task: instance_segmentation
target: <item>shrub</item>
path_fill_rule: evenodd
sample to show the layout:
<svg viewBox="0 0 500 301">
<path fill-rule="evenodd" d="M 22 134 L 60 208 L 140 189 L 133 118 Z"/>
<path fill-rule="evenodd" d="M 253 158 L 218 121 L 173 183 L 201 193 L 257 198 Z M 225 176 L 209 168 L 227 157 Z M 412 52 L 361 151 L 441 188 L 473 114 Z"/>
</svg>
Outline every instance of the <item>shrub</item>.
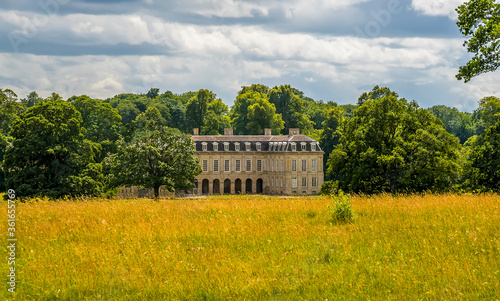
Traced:
<svg viewBox="0 0 500 301">
<path fill-rule="evenodd" d="M 332 194 L 331 196 L 334 202 L 334 207 L 329 207 L 332 213 L 332 217 L 335 222 L 348 223 L 355 222 L 356 216 L 352 208 L 351 203 L 352 198 L 350 194 L 345 194 L 340 190 L 336 195 Z"/>
</svg>

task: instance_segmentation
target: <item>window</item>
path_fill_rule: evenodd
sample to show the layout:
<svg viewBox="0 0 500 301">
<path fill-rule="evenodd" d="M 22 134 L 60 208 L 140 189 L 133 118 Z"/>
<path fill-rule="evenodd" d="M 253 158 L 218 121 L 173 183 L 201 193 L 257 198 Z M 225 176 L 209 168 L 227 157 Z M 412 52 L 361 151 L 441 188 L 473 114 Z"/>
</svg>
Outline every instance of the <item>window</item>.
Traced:
<svg viewBox="0 0 500 301">
<path fill-rule="evenodd" d="M 247 142 L 245 144 L 246 151 L 250 151 L 251 149 L 251 143 Z"/>
<path fill-rule="evenodd" d="M 312 179 L 312 186 L 315 187 L 317 186 L 317 179 L 318 178 L 314 177 Z"/>
<path fill-rule="evenodd" d="M 202 168 L 203 172 L 208 172 L 208 160 L 203 160 L 202 163 Z"/>
<path fill-rule="evenodd" d="M 315 143 L 311 143 L 311 151 L 316 151 L 316 143 L 314 142 Z"/>
<path fill-rule="evenodd" d="M 224 166 L 224 170 L 225 172 L 229 172 L 230 170 L 230 160 L 225 160 Z"/>
<path fill-rule="evenodd" d="M 292 151 L 296 151 L 296 143 L 291 143 L 291 147 Z"/>
<path fill-rule="evenodd" d="M 307 160 L 302 160 L 302 170 L 303 172 L 307 171 Z"/>
<path fill-rule="evenodd" d="M 214 167 L 213 171 L 216 172 L 220 171 L 219 170 L 219 160 L 214 160 Z"/>
<path fill-rule="evenodd" d="M 276 171 L 274 169 L 275 162 L 274 159 L 270 162 L 272 162 L 271 165 L 271 172 L 272 172 Z"/>
<path fill-rule="evenodd" d="M 202 144 L 202 151 L 207 151 L 207 144 L 208 143 L 204 142 Z"/>
<path fill-rule="evenodd" d="M 304 143 L 301 143 L 301 149 L 302 151 L 306 151 L 306 143 L 302 142 Z"/>
<path fill-rule="evenodd" d="M 317 160 L 314 159 L 310 162 L 312 163 L 311 166 L 312 172 L 317 172 Z"/>
<path fill-rule="evenodd" d="M 295 188 L 297 187 L 297 178 L 292 178 L 292 187 Z"/>
<path fill-rule="evenodd" d="M 235 151 L 240 151 L 240 143 L 235 143 Z"/>
<path fill-rule="evenodd" d="M 281 146 L 281 151 L 285 151 L 286 149 L 286 147 L 287 143 L 285 142 L 283 142 Z"/>
<path fill-rule="evenodd" d="M 213 151 L 218 151 L 218 144 L 219 143 L 215 142 L 213 144 Z"/>
<path fill-rule="evenodd" d="M 235 170 L 236 172 L 240 172 L 241 170 L 241 159 L 240 161 L 239 159 L 235 161 Z"/>
<path fill-rule="evenodd" d="M 260 172 L 262 171 L 262 160 L 257 160 L 257 171 Z"/>
<path fill-rule="evenodd" d="M 285 171 L 284 170 L 284 160 L 281 160 L 281 172 Z"/>
<path fill-rule="evenodd" d="M 252 171 L 252 163 L 251 165 L 252 161 L 250 160 L 246 160 L 246 171 L 248 172 Z"/>
<path fill-rule="evenodd" d="M 292 172 L 296 172 L 297 170 L 297 160 L 292 160 Z"/>
<path fill-rule="evenodd" d="M 224 144 L 224 151 L 229 151 L 229 144 L 230 143 L 226 142 Z"/>
<path fill-rule="evenodd" d="M 256 149 L 257 151 L 261 151 L 261 143 L 260 142 L 256 144 Z"/>
<path fill-rule="evenodd" d="M 307 187 L 307 178 L 303 177 L 302 180 L 302 185 L 303 187 Z"/>
</svg>

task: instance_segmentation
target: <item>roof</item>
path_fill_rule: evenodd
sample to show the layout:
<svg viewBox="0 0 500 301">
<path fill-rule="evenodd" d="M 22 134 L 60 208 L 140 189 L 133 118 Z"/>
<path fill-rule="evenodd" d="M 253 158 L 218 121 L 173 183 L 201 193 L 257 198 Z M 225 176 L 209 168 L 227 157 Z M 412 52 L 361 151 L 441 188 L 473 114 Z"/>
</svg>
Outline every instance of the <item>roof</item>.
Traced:
<svg viewBox="0 0 500 301">
<path fill-rule="evenodd" d="M 309 151 L 322 152 L 322 151 L 318 143 L 313 139 L 305 135 L 297 135 L 228 135 L 210 136 L 196 135 L 190 136 L 196 145 L 196 151 L 203 151 L 203 144 L 207 145 L 205 151 L 237 151 L 235 146 L 239 143 L 239 147 L 238 151 L 268 151 L 279 152 L 292 151 L 292 144 L 296 143 L 295 151 Z M 218 144 L 217 150 L 215 150 L 215 144 Z M 225 149 L 225 144 L 227 145 L 227 149 Z M 258 150 L 258 143 L 260 148 Z"/>
</svg>

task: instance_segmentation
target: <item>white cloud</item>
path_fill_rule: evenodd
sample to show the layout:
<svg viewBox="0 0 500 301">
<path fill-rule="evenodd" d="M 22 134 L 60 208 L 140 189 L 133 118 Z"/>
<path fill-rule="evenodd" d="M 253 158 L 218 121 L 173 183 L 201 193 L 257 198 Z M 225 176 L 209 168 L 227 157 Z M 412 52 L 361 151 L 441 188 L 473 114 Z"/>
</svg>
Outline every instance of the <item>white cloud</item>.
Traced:
<svg viewBox="0 0 500 301">
<path fill-rule="evenodd" d="M 457 19 L 457 14 L 455 10 L 459 5 L 463 4 L 464 0 L 413 0 L 411 5 L 413 9 L 422 13 L 426 15 L 433 16 L 446 16 L 452 19 Z"/>
</svg>

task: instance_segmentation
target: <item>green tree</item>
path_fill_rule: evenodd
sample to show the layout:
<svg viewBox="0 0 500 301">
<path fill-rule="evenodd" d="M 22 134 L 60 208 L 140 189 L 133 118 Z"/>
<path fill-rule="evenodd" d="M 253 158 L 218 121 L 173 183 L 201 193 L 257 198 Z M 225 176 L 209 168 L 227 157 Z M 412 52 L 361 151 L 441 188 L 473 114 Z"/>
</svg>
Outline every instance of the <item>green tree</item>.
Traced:
<svg viewBox="0 0 500 301">
<path fill-rule="evenodd" d="M 458 109 L 449 107 L 442 105 L 437 105 L 428 109 L 430 113 L 439 119 L 444 123 L 444 127 L 447 131 L 460 139 L 460 143 L 464 143 L 471 137 L 476 134 L 476 125 L 473 121 L 472 114 L 458 111 Z"/>
<path fill-rule="evenodd" d="M 287 85 L 282 85 L 282 86 L 271 89 L 268 96 L 269 102 L 275 105 L 277 114 L 281 114 L 282 118 L 285 123 L 282 133 L 287 135 L 290 128 L 299 128 L 304 133 L 312 131 L 314 123 L 310 120 L 306 114 L 305 105 L 305 101 L 293 92 L 298 90 L 296 90 Z"/>
<path fill-rule="evenodd" d="M 269 87 L 261 84 L 253 84 L 250 86 L 242 86 L 242 88 L 238 93 L 238 95 L 241 95 L 250 92 L 257 92 L 261 94 L 262 95 L 268 95 L 270 90 Z"/>
<path fill-rule="evenodd" d="M 201 129 L 201 135 L 218 135 L 223 133 L 225 128 L 230 128 L 230 119 L 228 115 L 229 111 L 228 107 L 219 99 L 213 99 L 208 105 L 207 113 L 205 116 L 205 125 Z"/>
<path fill-rule="evenodd" d="M 112 174 L 112 185 L 117 186 L 121 185 L 130 186 L 135 185 L 154 189 L 155 198 L 159 198 L 159 191 L 161 186 L 170 191 L 177 189 L 188 190 L 194 188 L 193 184 L 196 177 L 201 171 L 201 167 L 198 158 L 194 157 L 194 146 L 192 141 L 189 136 L 181 134 L 177 131 L 173 131 L 167 128 L 158 128 L 157 131 L 150 132 L 145 136 L 139 138 L 127 144 L 123 141 L 119 141 L 119 146 L 117 154 L 113 154 L 106 159 L 106 165 L 110 166 Z"/>
<path fill-rule="evenodd" d="M 151 99 L 155 99 L 159 94 L 159 89 L 157 88 L 151 88 L 146 95 L 146 97 L 150 98 Z"/>
<path fill-rule="evenodd" d="M 464 44 L 468 52 L 475 55 L 466 65 L 459 68 L 459 72 L 456 76 L 458 80 L 470 81 L 473 77 L 488 72 L 495 71 L 500 65 L 500 4 L 494 0 L 471 0 L 457 7 L 458 17 L 457 25 L 460 31 L 467 39 Z"/>
<path fill-rule="evenodd" d="M 11 133 L 13 138 L 12 147 L 7 148 L 4 161 L 4 169 L 6 176 L 6 186 L 14 189 L 19 197 L 46 196 L 53 198 L 59 198 L 64 196 L 95 195 L 102 193 L 102 182 L 101 165 L 95 163 L 95 157 L 99 155 L 100 145 L 85 139 L 83 130 L 81 126 L 82 122 L 81 114 L 70 104 L 62 100 L 47 100 L 30 108 L 15 121 Z"/>
<path fill-rule="evenodd" d="M 433 190 L 437 191 L 450 189 L 458 178 L 460 167 L 457 163 L 460 146 L 458 139 L 450 134 L 442 127 L 442 123 L 426 110 L 419 108 L 415 102 L 409 103 L 390 94 L 377 99 L 369 99 L 356 109 L 353 117 L 345 122 L 341 129 L 341 135 L 340 142 L 331 153 L 328 162 L 328 174 L 338 181 L 342 190 L 349 191 L 371 193 Z"/>
<path fill-rule="evenodd" d="M 236 134 L 244 135 L 253 134 L 262 134 L 264 128 L 271 128 L 273 134 L 279 134 L 284 126 L 283 121 L 280 114 L 276 114 L 276 107 L 268 101 L 265 96 L 258 92 L 248 92 L 237 96 L 234 106 L 231 109 L 230 116 L 233 127 Z"/>
<path fill-rule="evenodd" d="M 23 104 L 25 108 L 28 108 L 33 106 L 43 101 L 43 98 L 40 97 L 37 93 L 38 92 L 32 91 L 27 97 L 23 99 L 21 99 L 21 103 Z"/>
<path fill-rule="evenodd" d="M 326 110 L 326 119 L 322 122 L 323 130 L 320 137 L 319 142 L 321 147 L 324 152 L 324 170 L 327 170 L 326 166 L 329 154 L 330 154 L 338 143 L 341 136 L 341 126 L 344 121 L 343 110 L 341 107 L 334 107 Z M 327 174 L 327 180 L 329 180 L 329 176 Z"/>
<path fill-rule="evenodd" d="M 3 134 L 4 136 L 8 136 L 14 122 L 18 117 L 24 110 L 23 105 L 17 101 L 17 96 L 12 90 L 6 89 L 4 90 L 0 90 L 0 134 Z"/>
<path fill-rule="evenodd" d="M 202 89 L 198 91 L 198 93 L 189 100 L 186 107 L 186 123 L 188 127 L 195 128 L 202 128 L 205 124 L 205 119 L 208 109 L 208 105 L 211 101 L 215 99 L 215 95 L 212 91 Z"/>
<path fill-rule="evenodd" d="M 387 87 L 380 87 L 377 85 L 369 92 L 365 92 L 358 98 L 358 102 L 357 105 L 359 106 L 363 104 L 364 102 L 368 100 L 377 99 L 388 96 L 392 96 L 398 98 L 399 96 L 396 92 L 392 91 Z"/>
</svg>

